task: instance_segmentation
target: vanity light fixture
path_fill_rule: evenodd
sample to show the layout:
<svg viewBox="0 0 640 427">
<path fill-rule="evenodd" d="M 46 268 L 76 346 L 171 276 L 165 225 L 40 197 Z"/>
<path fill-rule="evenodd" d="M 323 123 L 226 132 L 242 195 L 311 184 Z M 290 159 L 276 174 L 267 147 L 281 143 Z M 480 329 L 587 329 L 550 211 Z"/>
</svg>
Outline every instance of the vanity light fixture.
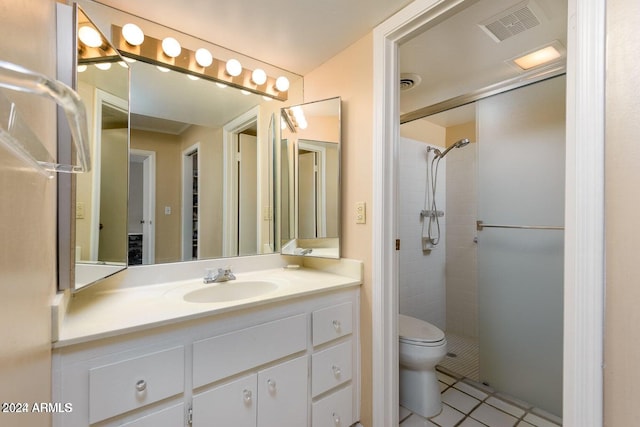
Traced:
<svg viewBox="0 0 640 427">
<path fill-rule="evenodd" d="M 288 79 L 283 76 L 281 76 L 276 79 L 275 88 L 280 92 L 286 92 L 289 88 L 290 84 Z"/>
<path fill-rule="evenodd" d="M 137 46 L 141 45 L 144 41 L 144 34 L 142 30 L 136 25 L 132 23 L 128 23 L 123 26 L 121 31 L 124 38 L 129 44 L 133 46 Z"/>
<path fill-rule="evenodd" d="M 252 80 L 255 84 L 259 86 L 265 84 L 267 80 L 267 76 L 265 71 L 259 68 L 256 68 L 252 73 Z"/>
<path fill-rule="evenodd" d="M 226 62 L 216 58 L 216 52 L 203 47 L 192 50 L 182 47 L 177 40 L 172 37 L 159 39 L 146 35 L 140 29 L 138 39 L 131 39 L 129 35 L 130 30 L 124 31 L 124 27 L 112 25 L 112 41 L 121 55 L 128 61 L 141 61 L 160 67 L 162 71 L 174 70 L 184 72 L 191 76 L 212 81 L 222 87 L 229 86 L 268 98 L 283 101 L 288 100 L 289 80 L 284 76 L 276 77 L 269 76 L 265 70 L 258 67 L 253 70 L 244 68 L 238 59 L 230 59 Z M 132 43 L 141 43 L 136 46 Z"/>
<path fill-rule="evenodd" d="M 195 57 L 196 61 L 200 66 L 205 68 L 210 66 L 213 62 L 213 57 L 210 51 L 204 48 L 198 48 L 195 53 Z"/>
<path fill-rule="evenodd" d="M 162 42 L 162 49 L 165 54 L 170 57 L 174 58 L 180 55 L 182 49 L 180 44 L 175 38 L 171 37 L 165 37 Z"/>
<path fill-rule="evenodd" d="M 103 45 L 103 41 L 101 36 L 99 32 L 94 28 L 88 25 L 86 25 L 79 28 L 78 33 L 78 37 L 82 43 L 88 46 L 93 48 L 97 48 Z"/>
<path fill-rule="evenodd" d="M 242 72 L 242 66 L 238 60 L 234 59 L 231 59 L 227 61 L 225 68 L 227 73 L 231 76 L 235 77 L 239 76 Z"/>
</svg>

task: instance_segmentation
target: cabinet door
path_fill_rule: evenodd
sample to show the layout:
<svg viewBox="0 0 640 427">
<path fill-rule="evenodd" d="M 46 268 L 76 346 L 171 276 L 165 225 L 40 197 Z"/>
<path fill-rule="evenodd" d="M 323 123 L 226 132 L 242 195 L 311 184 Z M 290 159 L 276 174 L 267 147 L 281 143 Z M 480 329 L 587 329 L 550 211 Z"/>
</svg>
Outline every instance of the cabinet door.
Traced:
<svg viewBox="0 0 640 427">
<path fill-rule="evenodd" d="M 256 427 L 256 374 L 252 374 L 193 396 L 193 427 L 215 426 Z"/>
<path fill-rule="evenodd" d="M 258 427 L 299 427 L 308 425 L 308 356 L 303 356 L 262 371 L 258 372 Z"/>
</svg>

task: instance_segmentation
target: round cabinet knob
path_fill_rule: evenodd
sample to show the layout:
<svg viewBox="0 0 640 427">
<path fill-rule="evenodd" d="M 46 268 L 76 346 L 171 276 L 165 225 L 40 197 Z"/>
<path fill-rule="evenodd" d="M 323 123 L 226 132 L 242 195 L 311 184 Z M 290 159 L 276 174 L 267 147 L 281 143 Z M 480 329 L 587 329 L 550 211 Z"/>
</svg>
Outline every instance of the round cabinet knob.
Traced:
<svg viewBox="0 0 640 427">
<path fill-rule="evenodd" d="M 341 373 L 341 370 L 339 366 L 334 365 L 333 367 L 332 365 L 332 369 L 334 376 L 339 377 Z"/>
<path fill-rule="evenodd" d="M 338 320 L 333 320 L 333 322 L 332 323 L 335 330 L 338 331 L 341 329 L 341 322 Z"/>
<path fill-rule="evenodd" d="M 276 391 L 276 384 L 275 380 L 271 379 L 268 379 L 267 382 L 268 388 L 269 386 L 269 391 L 273 393 L 274 392 Z"/>
<path fill-rule="evenodd" d="M 138 382 L 137 380 L 135 387 L 138 392 L 142 392 L 146 390 L 147 384 L 145 380 L 139 380 Z"/>
<path fill-rule="evenodd" d="M 250 403 L 252 399 L 252 393 L 250 390 L 244 389 L 243 392 L 243 399 L 245 403 Z"/>
<path fill-rule="evenodd" d="M 339 425 L 341 420 L 339 415 L 335 413 L 332 414 L 332 418 L 333 420 L 335 425 Z"/>
</svg>

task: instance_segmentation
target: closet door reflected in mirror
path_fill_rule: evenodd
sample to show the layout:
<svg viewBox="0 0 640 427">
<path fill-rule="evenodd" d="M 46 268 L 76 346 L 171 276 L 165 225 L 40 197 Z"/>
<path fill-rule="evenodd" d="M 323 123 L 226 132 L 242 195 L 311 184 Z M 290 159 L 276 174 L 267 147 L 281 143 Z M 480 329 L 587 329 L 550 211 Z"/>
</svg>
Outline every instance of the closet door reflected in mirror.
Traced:
<svg viewBox="0 0 640 427">
<path fill-rule="evenodd" d="M 283 127 L 280 147 L 281 181 L 281 206 L 282 253 L 287 254 L 333 258 L 340 258 L 340 146 L 341 134 L 340 111 L 340 97 L 281 109 Z"/>
</svg>

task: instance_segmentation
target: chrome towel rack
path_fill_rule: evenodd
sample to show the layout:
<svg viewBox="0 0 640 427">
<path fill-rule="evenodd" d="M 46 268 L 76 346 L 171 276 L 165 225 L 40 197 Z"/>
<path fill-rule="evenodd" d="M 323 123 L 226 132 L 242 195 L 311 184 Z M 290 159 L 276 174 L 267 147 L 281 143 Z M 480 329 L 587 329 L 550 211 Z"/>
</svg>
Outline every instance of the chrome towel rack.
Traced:
<svg viewBox="0 0 640 427">
<path fill-rule="evenodd" d="M 508 225 L 486 224 L 482 221 L 476 221 L 477 230 L 481 231 L 485 228 L 496 228 L 519 229 L 523 229 L 544 230 L 564 230 L 564 226 L 537 226 L 515 225 Z"/>
<path fill-rule="evenodd" d="M 77 165 L 57 163 L 42 143 L 21 117 L 16 104 L 0 92 L 0 142 L 15 155 L 40 172 L 52 179 L 55 172 L 74 173 L 86 172 L 90 170 L 90 159 L 88 129 L 85 106 L 77 93 L 65 84 L 12 63 L 0 60 L 0 88 L 37 95 L 54 101 L 63 109 L 68 122 L 75 146 L 78 161 Z"/>
</svg>

